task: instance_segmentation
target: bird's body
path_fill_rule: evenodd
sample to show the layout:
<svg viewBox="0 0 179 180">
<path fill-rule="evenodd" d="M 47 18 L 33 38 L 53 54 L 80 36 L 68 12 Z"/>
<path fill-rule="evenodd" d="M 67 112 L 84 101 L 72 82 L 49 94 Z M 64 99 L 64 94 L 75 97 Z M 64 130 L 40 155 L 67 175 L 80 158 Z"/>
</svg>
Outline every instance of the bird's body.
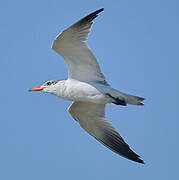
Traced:
<svg viewBox="0 0 179 180">
<path fill-rule="evenodd" d="M 64 99 L 69 100 L 73 102 L 68 111 L 74 119 L 78 121 L 81 126 L 91 135 L 103 144 L 113 151 L 131 160 L 141 163 L 144 163 L 137 154 L 132 151 L 122 138 L 118 132 L 105 118 L 105 105 L 108 103 L 113 103 L 118 105 L 122 105 L 126 106 L 128 104 L 139 105 L 143 105 L 142 100 L 143 102 L 144 98 L 139 97 L 123 93 L 117 90 L 112 88 L 107 82 L 104 76 L 101 71 L 98 63 L 95 57 L 86 44 L 86 40 L 89 32 L 90 32 L 93 19 L 104 9 L 99 9 L 74 24 L 64 31 L 59 35 L 57 37 L 52 46 L 52 49 L 56 51 L 59 55 L 63 57 L 67 64 L 69 69 L 68 74 L 68 80 L 52 80 L 45 83 L 41 86 L 32 89 L 29 91 L 41 91 L 53 94 Z"/>
<path fill-rule="evenodd" d="M 139 97 L 131 95 L 126 94 L 114 89 L 108 84 L 103 84 L 96 82 L 84 82 L 77 80 L 68 78 L 67 80 L 61 80 L 57 82 L 57 83 L 50 87 L 47 87 L 42 91 L 53 94 L 62 98 L 66 100 L 75 101 L 91 102 L 99 104 L 116 103 L 115 99 L 118 99 L 122 101 L 125 101 L 126 104 L 129 104 L 144 105 L 140 102 L 144 99 Z"/>
<path fill-rule="evenodd" d="M 57 92 L 51 91 L 51 89 L 47 89 L 43 92 L 49 92 L 58 96 L 66 100 L 75 101 L 87 101 L 101 104 L 105 104 L 109 102 L 110 102 L 110 98 L 108 98 L 95 87 L 95 84 L 97 87 L 97 84 L 94 83 L 94 85 L 90 84 L 86 82 L 82 82 L 77 80 L 71 79 L 66 79 L 68 80 L 59 81 L 55 86 L 54 84 L 54 88 L 59 89 Z"/>
</svg>

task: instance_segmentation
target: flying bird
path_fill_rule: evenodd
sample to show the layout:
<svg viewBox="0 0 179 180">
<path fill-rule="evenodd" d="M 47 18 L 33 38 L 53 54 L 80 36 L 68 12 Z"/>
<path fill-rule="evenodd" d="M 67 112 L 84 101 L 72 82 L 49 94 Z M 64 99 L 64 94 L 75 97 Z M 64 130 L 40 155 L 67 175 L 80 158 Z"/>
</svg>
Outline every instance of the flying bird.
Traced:
<svg viewBox="0 0 179 180">
<path fill-rule="evenodd" d="M 108 121 L 105 118 L 105 108 L 106 104 L 111 103 L 118 105 L 126 106 L 127 104 L 138 105 L 143 105 L 142 100 L 143 102 L 144 98 L 124 93 L 117 90 L 113 88 L 109 85 L 101 71 L 100 67 L 94 55 L 88 47 L 86 43 L 87 38 L 92 26 L 94 20 L 98 15 L 98 14 L 105 9 L 101 8 L 85 17 L 80 20 L 65 30 L 57 36 L 52 45 L 52 49 L 62 57 L 66 62 L 68 66 L 68 80 L 51 80 L 46 82 L 42 85 L 29 90 L 30 91 L 40 91 L 53 94 L 63 99 L 73 101 L 68 110 L 72 117 L 79 123 L 81 127 L 85 130 L 92 136 L 107 147 L 116 153 L 126 158 L 139 163 L 144 163 L 140 156 L 131 150 L 129 146 L 120 135 L 116 128 Z"/>
</svg>

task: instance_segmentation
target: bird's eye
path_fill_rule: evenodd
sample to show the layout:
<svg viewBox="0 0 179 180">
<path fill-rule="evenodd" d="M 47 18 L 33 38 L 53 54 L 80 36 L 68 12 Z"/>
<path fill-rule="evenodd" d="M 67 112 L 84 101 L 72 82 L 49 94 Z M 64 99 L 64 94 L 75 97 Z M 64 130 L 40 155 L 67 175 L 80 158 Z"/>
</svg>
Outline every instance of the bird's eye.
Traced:
<svg viewBox="0 0 179 180">
<path fill-rule="evenodd" d="M 51 83 L 50 81 L 45 84 L 48 85 L 48 86 L 52 84 Z"/>
</svg>

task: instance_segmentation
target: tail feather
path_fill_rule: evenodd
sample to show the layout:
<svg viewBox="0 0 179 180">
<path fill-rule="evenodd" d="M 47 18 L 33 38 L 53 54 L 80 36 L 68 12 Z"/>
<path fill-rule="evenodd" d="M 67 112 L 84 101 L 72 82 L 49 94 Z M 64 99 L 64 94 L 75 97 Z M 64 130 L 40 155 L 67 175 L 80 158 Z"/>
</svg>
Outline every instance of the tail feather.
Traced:
<svg viewBox="0 0 179 180">
<path fill-rule="evenodd" d="M 142 97 L 132 95 L 124 93 L 112 88 L 110 88 L 110 91 L 106 91 L 105 94 L 106 95 L 111 98 L 112 102 L 113 103 L 119 105 L 121 105 L 126 106 L 127 104 L 138 105 L 145 105 L 141 102 L 144 101 L 144 98 Z"/>
<path fill-rule="evenodd" d="M 140 105 L 145 105 L 141 102 L 145 100 L 144 98 L 140 97 L 127 94 L 123 94 L 124 96 L 124 98 L 127 104 Z"/>
</svg>

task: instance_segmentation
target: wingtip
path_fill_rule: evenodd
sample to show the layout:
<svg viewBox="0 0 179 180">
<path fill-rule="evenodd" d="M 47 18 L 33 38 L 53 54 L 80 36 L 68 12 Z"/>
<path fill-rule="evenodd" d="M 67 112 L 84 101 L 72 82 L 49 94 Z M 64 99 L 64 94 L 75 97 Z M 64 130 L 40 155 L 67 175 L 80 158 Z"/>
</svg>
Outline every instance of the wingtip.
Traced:
<svg viewBox="0 0 179 180">
<path fill-rule="evenodd" d="M 93 13 L 97 15 L 96 16 L 101 12 L 104 11 L 104 8 L 101 8 L 97 10 L 92 13 L 93 15 Z"/>
<path fill-rule="evenodd" d="M 132 152 L 131 156 L 126 157 L 128 156 L 123 156 L 129 159 L 130 160 L 134 161 L 138 163 L 145 164 L 145 163 L 138 154 L 137 154 L 130 149 L 131 154 Z"/>
<path fill-rule="evenodd" d="M 139 155 L 134 152 L 133 152 L 136 156 L 137 157 L 133 159 L 129 159 L 139 163 L 144 164 L 146 163 L 141 159 L 141 157 Z"/>
<path fill-rule="evenodd" d="M 140 163 L 144 164 L 146 163 L 142 160 L 142 162 Z"/>
<path fill-rule="evenodd" d="M 138 158 L 136 162 L 143 164 L 145 164 L 145 163 L 142 159 Z"/>
<path fill-rule="evenodd" d="M 93 18 L 97 17 L 100 12 L 104 11 L 104 8 L 101 8 L 97 10 L 88 15 L 89 16 L 96 16 Z"/>
<path fill-rule="evenodd" d="M 97 13 L 104 11 L 104 8 L 101 8 L 97 10 L 99 12 Z"/>
</svg>

